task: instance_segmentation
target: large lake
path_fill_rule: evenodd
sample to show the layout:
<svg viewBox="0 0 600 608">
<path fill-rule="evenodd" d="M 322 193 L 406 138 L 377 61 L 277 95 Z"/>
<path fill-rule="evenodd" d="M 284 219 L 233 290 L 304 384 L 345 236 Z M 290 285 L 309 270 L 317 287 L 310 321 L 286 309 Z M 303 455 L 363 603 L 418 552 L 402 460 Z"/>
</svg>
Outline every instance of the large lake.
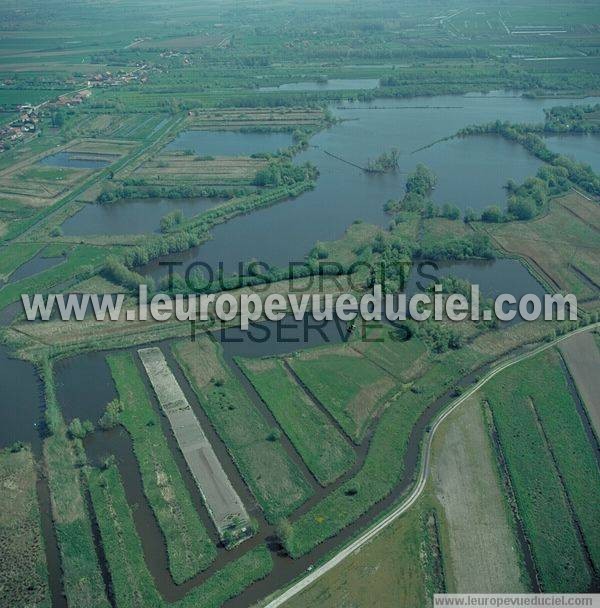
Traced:
<svg viewBox="0 0 600 608">
<path fill-rule="evenodd" d="M 464 210 L 468 207 L 480 210 L 491 204 L 505 205 L 504 185 L 510 179 L 519 181 L 535 173 L 541 163 L 518 145 L 493 136 L 485 136 L 439 141 L 452 135 L 464 126 L 489 122 L 497 119 L 515 122 L 543 122 L 543 108 L 571 103 L 593 103 L 597 99 L 574 100 L 528 99 L 505 93 L 486 95 L 444 96 L 404 99 L 385 99 L 367 103 L 344 103 L 332 108 L 335 115 L 343 121 L 311 138 L 311 147 L 296 158 L 296 162 L 311 161 L 321 171 L 315 188 L 295 199 L 236 218 L 215 228 L 212 239 L 198 248 L 162 259 L 189 263 L 201 260 L 216 269 L 221 262 L 226 272 L 236 272 L 239 263 L 255 258 L 273 265 L 284 266 L 291 261 L 302 260 L 316 242 L 337 239 L 354 220 L 359 219 L 386 227 L 390 220 L 383 210 L 384 203 L 391 198 L 399 199 L 403 194 L 406 176 L 420 162 L 434 169 L 438 180 L 432 199 L 439 204 L 452 202 Z M 400 149 L 400 171 L 381 175 L 372 175 L 326 154 L 332 153 L 360 166 L 392 147 Z M 157 278 L 164 276 L 166 270 L 155 261 L 142 270 Z M 231 133 L 241 144 L 249 134 Z"/>
</svg>

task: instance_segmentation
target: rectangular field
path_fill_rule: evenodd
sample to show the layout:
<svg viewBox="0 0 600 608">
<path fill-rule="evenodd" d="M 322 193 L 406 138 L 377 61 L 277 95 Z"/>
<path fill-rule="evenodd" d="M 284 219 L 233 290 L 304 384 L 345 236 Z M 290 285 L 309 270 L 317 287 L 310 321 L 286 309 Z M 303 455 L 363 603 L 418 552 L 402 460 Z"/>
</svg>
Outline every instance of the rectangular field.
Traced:
<svg viewBox="0 0 600 608">
<path fill-rule="evenodd" d="M 435 438 L 433 445 L 431 469 L 432 490 L 444 511 L 443 526 L 448 543 L 444 546 L 446 579 L 449 591 L 456 593 L 506 593 L 526 592 L 530 586 L 521 573 L 519 551 L 509 507 L 505 496 L 479 399 L 475 396 L 463 404 L 444 424 Z"/>
<path fill-rule="evenodd" d="M 360 444 L 372 419 L 379 413 L 386 399 L 390 397 L 396 384 L 393 377 L 357 352 L 349 348 L 333 347 L 300 353 L 289 360 L 290 366 L 309 390 L 323 405 L 339 423 L 344 430 L 355 443 Z"/>
<path fill-rule="evenodd" d="M 281 360 L 273 359 L 245 359 L 239 361 L 242 369 L 276 419 L 308 467 L 322 485 L 326 485 L 332 482 L 345 472 L 355 462 L 355 456 L 351 447 L 330 422 L 327 417 L 312 401 L 296 382 Z"/>
<path fill-rule="evenodd" d="M 146 185 L 179 185 L 183 183 L 209 185 L 218 185 L 237 184 L 244 185 L 251 184 L 257 172 L 266 166 L 267 160 L 244 157 L 218 157 L 205 159 L 197 156 L 178 153 L 162 153 L 153 159 L 146 162 L 133 172 L 132 177 L 143 179 Z"/>
<path fill-rule="evenodd" d="M 586 554 L 586 559 L 590 559 L 596 571 L 600 568 L 600 528 L 597 524 L 600 520 L 600 472 L 593 448 L 584 429 L 582 421 L 570 392 L 558 353 L 553 350 L 541 356 L 539 362 L 545 371 L 542 382 L 531 387 L 535 375 L 533 365 L 527 372 L 531 405 L 536 415 L 540 429 L 562 481 L 573 519 L 583 536 L 580 540 Z"/>
<path fill-rule="evenodd" d="M 584 553 L 574 526 L 568 498 L 561 476 L 569 472 L 562 467 L 558 470 L 532 402 L 539 406 L 546 400 L 565 410 L 564 415 L 570 418 L 578 416 L 569 395 L 564 396 L 564 392 L 555 395 L 553 391 L 564 379 L 559 368 L 557 380 L 554 376 L 558 370 L 546 369 L 548 361 L 542 355 L 510 368 L 488 383 L 484 392 L 492 411 L 501 447 L 505 457 L 525 532 L 530 542 L 541 585 L 545 592 L 582 591 L 588 588 L 590 578 Z M 591 449 L 576 436 L 564 447 L 582 452 Z M 585 471 L 581 471 L 583 483 L 587 479 Z"/>
<path fill-rule="evenodd" d="M 537 219 L 525 222 L 513 222 L 501 224 L 487 224 L 483 227 L 504 251 L 522 256 L 555 289 L 575 294 L 580 300 L 598 298 L 600 291 L 600 272 L 597 260 L 600 255 L 600 241 L 598 234 L 600 223 L 600 206 L 575 193 L 571 193 L 563 197 L 550 201 L 550 213 Z"/>
<path fill-rule="evenodd" d="M 168 419 L 179 446 L 202 495 L 220 536 L 224 537 L 229 530 L 234 537 L 246 535 L 249 522 L 249 517 L 243 504 L 221 465 L 198 420 L 159 348 L 139 349 L 139 355 L 162 408 Z"/>
<path fill-rule="evenodd" d="M 269 129 L 286 129 L 296 127 L 315 127 L 321 124 L 325 119 L 325 114 L 322 109 L 300 108 L 243 108 L 239 109 L 209 109 L 197 111 L 193 116 L 188 119 L 187 128 L 202 130 L 208 129 L 215 130 L 232 130 L 264 128 Z"/>
</svg>

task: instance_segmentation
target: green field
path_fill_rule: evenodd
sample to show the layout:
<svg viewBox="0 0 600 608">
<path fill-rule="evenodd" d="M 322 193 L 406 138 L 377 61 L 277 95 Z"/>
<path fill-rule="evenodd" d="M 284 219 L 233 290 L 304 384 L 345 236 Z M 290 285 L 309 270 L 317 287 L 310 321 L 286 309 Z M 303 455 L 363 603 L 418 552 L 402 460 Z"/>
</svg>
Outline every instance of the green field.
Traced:
<svg viewBox="0 0 600 608">
<path fill-rule="evenodd" d="M 529 395 L 538 417 L 550 450 L 561 474 L 565 488 L 584 536 L 594 567 L 598 569 L 600 562 L 600 532 L 597 523 L 600 518 L 600 473 L 593 449 L 584 430 L 581 418 L 568 388 L 567 379 L 561 367 L 559 356 L 556 351 L 551 351 L 536 361 L 531 361 L 529 368 L 525 367 L 523 371 L 527 379 L 524 384 L 529 385 Z M 544 382 L 532 381 L 541 366 L 544 370 Z"/>
<path fill-rule="evenodd" d="M 332 426 L 327 417 L 306 395 L 285 368 L 282 361 L 274 359 L 253 360 L 247 359 L 239 361 L 241 367 L 275 418 L 311 471 L 323 486 L 332 482 L 345 472 L 353 463 L 355 459 L 353 451 L 342 435 Z"/>
<path fill-rule="evenodd" d="M 396 382 L 390 375 L 352 350 L 341 351 L 336 348 L 332 353 L 325 349 L 312 352 L 308 355 L 300 354 L 290 359 L 290 365 L 301 380 L 338 422 L 351 439 L 360 445 L 373 418 L 377 416 L 386 400 L 392 395 Z"/>
<path fill-rule="evenodd" d="M 139 465 L 145 494 L 158 522 L 165 539 L 171 575 L 178 585 L 210 565 L 216 556 L 216 550 L 203 526 L 193 505 L 178 468 L 166 442 L 158 415 L 153 409 L 133 359 L 128 352 L 107 357 L 117 389 L 122 410 L 118 417 L 119 422 L 126 428 L 132 439 L 134 451 Z"/>
<path fill-rule="evenodd" d="M 572 429 L 577 427 L 577 415 L 573 403 L 565 389 L 562 372 L 553 365 L 548 366 L 548 355 L 541 355 L 504 372 L 488 384 L 484 393 L 490 405 L 526 534 L 530 542 L 541 585 L 546 592 L 585 591 L 590 583 L 590 576 L 569 509 L 564 487 L 559 474 L 570 480 L 566 487 L 568 493 L 572 483 L 587 485 L 589 491 L 597 476 L 586 470 L 591 451 L 582 431 L 569 439 L 568 449 L 577 454 L 575 461 L 562 452 L 558 470 L 541 430 L 546 428 L 544 420 L 562 410 L 560 417 Z M 550 441 L 555 437 L 560 423 L 559 419 L 548 428 Z M 544 409 L 541 428 L 531 403 Z M 589 515 L 589 509 L 597 509 L 597 503 L 593 506 L 582 505 L 584 515 Z M 582 496 L 571 494 L 575 506 L 579 505 Z M 581 481 L 575 482 L 573 475 L 579 475 Z"/>
<path fill-rule="evenodd" d="M 22 294 L 33 294 L 46 291 L 62 282 L 91 274 L 95 268 L 99 266 L 108 254 L 108 250 L 103 248 L 84 245 L 79 245 L 74 248 L 65 261 L 56 266 L 32 276 L 25 278 L 0 288 L 0 310 L 20 299 Z"/>
<path fill-rule="evenodd" d="M 221 438 L 225 443 L 236 465 L 270 522 L 275 522 L 291 513 L 311 495 L 311 488 L 276 437 L 264 418 L 248 398 L 238 381 L 226 368 L 216 345 L 206 336 L 194 342 L 179 342 L 174 345 L 173 351 L 195 392 L 202 407 Z"/>
<path fill-rule="evenodd" d="M 369 360 L 386 371 L 400 382 L 405 383 L 415 379 L 423 370 L 427 364 L 427 349 L 423 342 L 416 336 L 411 336 L 407 341 L 401 341 L 405 338 L 395 330 L 385 326 L 369 329 L 367 341 L 358 340 L 351 345 Z"/>
<path fill-rule="evenodd" d="M 290 608 L 432 608 L 434 592 L 534 591 L 581 592 L 597 590 L 600 579 L 600 485 L 598 446 L 554 350 L 498 373 L 446 419 L 429 445 L 433 417 L 503 362 L 600 318 L 600 160 L 600 5 L 592 0 L 561 2 L 395 2 L 388 0 L 224 0 L 149 2 L 142 0 L 5 0 L 0 9 L 0 359 L 12 358 L 0 373 L 0 402 L 6 402 L 7 426 L 0 431 L 0 608 L 48 606 L 54 598 L 72 608 L 201 608 L 264 606 L 265 597 L 309 574 L 406 497 L 430 444 L 429 474 L 418 501 L 393 524 L 286 604 Z M 407 321 L 404 325 L 353 321 L 329 344 L 330 325 L 294 353 L 281 345 L 289 317 L 278 327 L 277 346 L 249 331 L 239 348 L 225 343 L 238 330 L 239 316 L 219 325 L 217 305 L 210 305 L 208 321 L 135 320 L 138 287 L 146 282 L 151 293 L 261 294 L 362 294 L 381 282 L 387 295 L 413 284 L 422 262 L 440 261 L 437 274 L 463 277 L 443 280 L 444 296 L 478 282 L 486 296 L 493 290 L 573 293 L 578 299 L 578 321 L 524 323 Z M 159 374 L 145 374 L 137 351 L 159 345 L 179 387 L 245 508 L 228 517 L 228 531 L 217 530 L 219 500 L 204 502 L 193 460 L 205 457 L 203 438 L 185 436 L 174 415 L 165 420 Z M 60 294 L 123 294 L 122 314 L 112 322 L 64 304 Z M 45 414 L 45 425 L 26 419 L 41 441 L 22 448 L 8 407 Z M 51 295 L 48 321 L 29 322 L 21 312 L 20 299 Z M 65 417 L 55 395 L 52 367 L 84 376 L 64 381 Z M 22 387 L 15 366 L 35 366 L 41 386 Z M 169 287 L 163 261 L 183 261 Z M 46 481 L 55 535 L 38 526 L 47 523 Z M 204 260 L 212 266 L 210 286 L 200 279 Z M 76 403 L 83 421 L 65 425 Z M 307 263 L 299 273 L 285 268 L 292 259 Z M 122 466 L 132 464 L 134 487 Z M 528 576 L 530 553 L 538 576 Z"/>
<path fill-rule="evenodd" d="M 317 545 L 349 525 L 373 505 L 388 495 L 401 478 L 404 470 L 403 458 L 411 431 L 418 418 L 427 405 L 451 386 L 464 372 L 463 366 L 472 365 L 477 359 L 473 352 L 464 349 L 459 353 L 463 363 L 457 363 L 458 357 L 441 356 L 433 363 L 413 386 L 414 390 L 406 389 L 384 410 L 371 438 L 366 459 L 362 468 L 356 475 L 331 493 L 306 513 L 293 522 L 291 533 L 286 541 L 286 547 L 293 557 L 305 554 Z"/>
</svg>

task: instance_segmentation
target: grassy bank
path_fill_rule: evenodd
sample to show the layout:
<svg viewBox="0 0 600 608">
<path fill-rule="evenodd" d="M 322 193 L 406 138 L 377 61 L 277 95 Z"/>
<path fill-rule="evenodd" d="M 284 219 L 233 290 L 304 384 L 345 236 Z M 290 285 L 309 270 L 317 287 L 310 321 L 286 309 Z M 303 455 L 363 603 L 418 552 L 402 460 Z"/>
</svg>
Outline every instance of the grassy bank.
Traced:
<svg viewBox="0 0 600 608">
<path fill-rule="evenodd" d="M 286 548 L 293 557 L 298 557 L 311 551 L 316 545 L 333 536 L 356 520 L 378 502 L 386 497 L 400 480 L 404 472 L 404 456 L 412 428 L 428 404 L 441 394 L 464 373 L 464 369 L 472 366 L 478 357 L 467 349 L 452 354 L 452 365 L 447 355 L 433 362 L 426 373 L 414 384 L 412 390 L 407 390 L 390 402 L 382 414 L 371 440 L 368 453 L 362 469 L 350 480 L 343 484 L 292 524 L 290 536 L 286 540 Z"/>
<path fill-rule="evenodd" d="M 300 354 L 290 360 L 290 365 L 302 381 L 338 422 L 355 443 L 360 444 L 371 421 L 394 389 L 396 382 L 390 375 L 351 349 L 342 350 L 337 347 L 330 350 L 326 349 L 316 350 L 308 354 Z"/>
<path fill-rule="evenodd" d="M 98 267 L 110 253 L 110 249 L 83 245 L 79 245 L 74 248 L 65 261 L 45 271 L 7 285 L 0 290 L 0 310 L 12 303 L 18 301 L 22 294 L 29 294 L 42 293 L 61 283 L 71 279 L 88 277 L 92 274 L 94 269 Z"/>
<path fill-rule="evenodd" d="M 3 246 L 0 250 L 0 281 L 5 280 L 19 267 L 37 254 L 43 245 L 40 243 L 19 243 Z"/>
</svg>

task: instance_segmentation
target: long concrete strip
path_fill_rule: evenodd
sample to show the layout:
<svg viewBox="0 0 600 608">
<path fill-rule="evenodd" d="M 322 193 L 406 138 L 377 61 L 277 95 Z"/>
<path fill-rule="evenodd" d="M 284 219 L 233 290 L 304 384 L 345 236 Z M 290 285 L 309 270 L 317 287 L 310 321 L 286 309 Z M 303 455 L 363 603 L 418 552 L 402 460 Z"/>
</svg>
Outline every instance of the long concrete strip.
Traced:
<svg viewBox="0 0 600 608">
<path fill-rule="evenodd" d="M 573 336 L 579 335 L 600 328 L 600 323 L 595 323 L 586 327 L 580 328 L 568 334 L 495 366 L 482 378 L 439 414 L 425 438 L 423 456 L 417 480 L 412 490 L 408 495 L 397 507 L 332 557 L 314 569 L 310 569 L 309 573 L 281 592 L 276 592 L 263 604 L 261 608 L 278 608 L 304 590 L 351 555 L 373 540 L 376 536 L 410 508 L 419 498 L 425 487 L 430 468 L 431 449 L 435 433 L 446 418 L 458 407 L 473 395 L 484 385 L 502 371 L 522 361 L 535 356 L 562 343 Z"/>
<path fill-rule="evenodd" d="M 586 409 L 596 435 L 600 438 L 600 351 L 593 335 L 588 332 L 571 337 L 562 343 L 560 349 L 577 389 Z"/>
<path fill-rule="evenodd" d="M 189 404 L 177 380 L 170 369 L 162 352 L 159 348 L 154 347 L 138 350 L 139 355 L 162 409 L 168 419 L 180 449 L 193 476 L 210 514 L 221 537 L 229 530 L 236 536 L 243 536 L 250 519 L 242 502 L 222 467 L 195 414 Z"/>
</svg>

